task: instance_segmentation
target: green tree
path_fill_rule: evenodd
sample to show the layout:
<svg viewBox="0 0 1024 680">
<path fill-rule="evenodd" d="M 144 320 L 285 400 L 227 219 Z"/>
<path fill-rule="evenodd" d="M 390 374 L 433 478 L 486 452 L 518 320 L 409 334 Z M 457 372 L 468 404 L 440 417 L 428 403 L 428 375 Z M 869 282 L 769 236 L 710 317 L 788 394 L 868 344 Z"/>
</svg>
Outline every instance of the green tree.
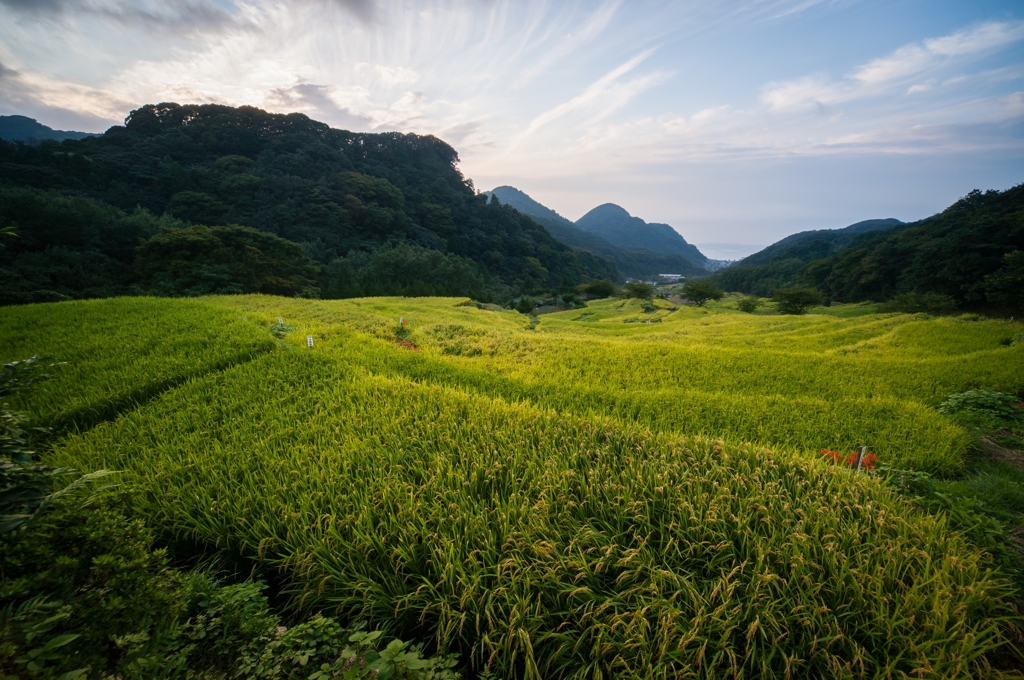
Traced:
<svg viewBox="0 0 1024 680">
<path fill-rule="evenodd" d="M 210 227 L 196 225 L 185 229 L 165 228 L 139 246 L 136 267 L 145 287 L 159 295 L 184 296 L 219 294 L 260 293 L 277 295 L 317 297 L 319 293 L 315 280 L 319 272 L 313 262 L 304 255 L 300 246 L 269 233 L 238 226 Z"/>
<path fill-rule="evenodd" d="M 687 281 L 681 289 L 681 295 L 686 299 L 693 301 L 697 306 L 702 307 L 709 300 L 719 300 L 724 296 L 724 292 L 713 283 L 703 280 L 696 280 L 692 281 Z"/>
<path fill-rule="evenodd" d="M 937 315 L 954 313 L 957 308 L 956 300 L 950 296 L 932 292 L 923 293 L 911 292 L 898 295 L 878 307 L 878 312 L 893 312 L 916 313 L 922 312 Z"/>
<path fill-rule="evenodd" d="M 578 287 L 579 291 L 596 298 L 605 298 L 613 296 L 619 291 L 616 284 L 609 280 L 605 279 L 601 279 L 582 284 Z"/>
<path fill-rule="evenodd" d="M 1015 250 L 1004 255 L 1002 267 L 985 278 L 984 283 L 986 297 L 990 303 L 1018 313 L 1024 313 L 1024 250 Z"/>
<path fill-rule="evenodd" d="M 655 287 L 649 284 L 642 282 L 630 282 L 625 285 L 625 293 L 627 298 L 634 298 L 648 300 L 653 298 Z"/>
<path fill-rule="evenodd" d="M 523 314 L 530 314 L 535 308 L 535 303 L 533 299 L 523 296 L 520 300 L 516 307 L 516 310 Z"/>
<path fill-rule="evenodd" d="M 783 314 L 804 314 L 809 307 L 824 304 L 824 297 L 818 290 L 811 288 L 793 287 L 791 288 L 780 288 L 775 290 L 772 300 L 776 305 L 777 311 Z"/>
<path fill-rule="evenodd" d="M 753 314 L 761 304 L 760 298 L 753 296 L 748 296 L 741 299 L 737 304 L 737 308 L 741 311 Z"/>
<path fill-rule="evenodd" d="M 507 292 L 499 286 L 489 285 L 486 274 L 482 267 L 471 259 L 403 242 L 389 244 L 371 253 L 352 251 L 345 257 L 332 261 L 326 271 L 326 292 L 329 297 L 396 296 L 464 296 L 480 299 L 507 298 Z"/>
</svg>

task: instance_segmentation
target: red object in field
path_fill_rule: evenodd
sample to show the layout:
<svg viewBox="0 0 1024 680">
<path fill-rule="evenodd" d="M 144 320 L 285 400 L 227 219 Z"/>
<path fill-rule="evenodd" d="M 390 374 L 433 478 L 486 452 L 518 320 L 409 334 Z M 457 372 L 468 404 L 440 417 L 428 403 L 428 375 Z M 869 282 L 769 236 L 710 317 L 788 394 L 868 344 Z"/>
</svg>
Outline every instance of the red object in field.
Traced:
<svg viewBox="0 0 1024 680">
<path fill-rule="evenodd" d="M 824 449 L 821 452 L 823 456 L 828 457 L 838 463 L 844 463 L 852 468 L 856 468 L 857 464 L 858 453 L 855 451 L 844 457 L 840 452 Z M 872 470 L 877 460 L 877 455 L 870 453 L 866 453 L 861 461 L 861 468 L 867 470 Z"/>
<path fill-rule="evenodd" d="M 397 340 L 396 343 L 398 345 L 414 351 L 419 352 L 420 350 L 416 345 L 408 341 L 401 340 Z"/>
</svg>

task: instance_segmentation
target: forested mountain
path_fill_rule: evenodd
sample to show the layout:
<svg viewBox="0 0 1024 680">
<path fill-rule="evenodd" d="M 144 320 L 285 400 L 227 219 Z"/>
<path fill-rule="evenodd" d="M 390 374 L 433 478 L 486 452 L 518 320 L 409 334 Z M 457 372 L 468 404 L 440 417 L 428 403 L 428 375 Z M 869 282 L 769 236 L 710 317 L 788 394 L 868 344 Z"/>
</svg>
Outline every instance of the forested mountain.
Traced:
<svg viewBox="0 0 1024 680">
<path fill-rule="evenodd" d="M 712 280 L 727 290 L 769 297 L 775 289 L 797 285 L 800 281 L 799 272 L 811 262 L 833 256 L 845 248 L 861 234 L 872 231 L 896 228 L 904 224 L 900 220 L 889 218 L 862 221 L 841 229 L 827 229 L 806 231 L 791 235 L 747 257 L 728 268 L 716 272 Z"/>
<path fill-rule="evenodd" d="M 652 251 L 679 255 L 698 267 L 705 267 L 708 263 L 707 259 L 696 247 L 689 243 L 668 224 L 648 223 L 638 217 L 634 217 L 618 205 L 608 203 L 596 207 L 576 221 L 575 225 L 581 230 L 600 236 L 614 245 L 632 248 L 643 248 Z"/>
<path fill-rule="evenodd" d="M 201 260 L 185 285 L 175 287 L 173 272 L 146 274 L 173 295 L 239 291 L 229 272 L 259 268 L 260 262 L 307 259 L 318 273 L 315 285 L 307 285 L 309 268 L 298 260 L 281 270 L 307 273 L 279 288 L 307 292 L 454 294 L 504 300 L 521 291 L 556 288 L 615 275 L 614 264 L 561 244 L 531 218 L 486 199 L 458 172 L 456 150 L 435 137 L 396 133 L 364 134 L 334 129 L 300 114 L 273 114 L 251 107 L 164 104 L 144 106 L 101 136 L 31 145 L 0 141 L 0 221 L 17 229 L 18 238 L 3 238 L 0 262 L 4 302 L 91 296 L 149 290 L 136 267 L 136 247 L 163 231 L 198 225 L 223 228 L 219 231 L 191 232 L 191 237 L 217 241 L 217 258 Z M 401 285 L 390 283 L 394 270 L 370 255 L 386 247 L 406 264 Z M 184 231 L 157 244 L 172 254 L 182 252 Z M 245 227 L 278 237 L 279 242 L 247 236 Z M 461 271 L 457 286 L 439 275 L 439 271 Z M 264 253 L 260 248 L 279 248 L 281 253 Z"/>
<path fill-rule="evenodd" d="M 838 301 L 885 300 L 903 293 L 933 293 L 949 296 L 963 308 L 1003 310 L 1018 313 L 1024 310 L 1024 188 L 1023 184 L 1004 191 L 973 191 L 939 214 L 911 224 L 859 236 L 845 250 L 834 256 L 811 263 L 802 272 L 802 279 Z"/>
<path fill-rule="evenodd" d="M 39 123 L 34 119 L 19 115 L 11 115 L 9 116 L 0 116 L 0 139 L 11 141 L 22 141 L 32 143 L 47 140 L 82 139 L 93 135 L 90 133 L 59 130 L 55 130 Z"/>
<path fill-rule="evenodd" d="M 577 250 L 587 251 L 603 258 L 613 260 L 618 269 L 626 276 L 634 278 L 648 278 L 660 273 L 680 273 L 688 276 L 706 274 L 706 270 L 681 255 L 668 252 L 656 252 L 647 248 L 616 245 L 596 234 L 585 231 L 569 220 L 536 201 L 518 189 L 508 186 L 501 186 L 488 193 L 495 196 L 502 202 L 531 217 L 546 228 L 557 240 Z"/>
<path fill-rule="evenodd" d="M 710 278 L 727 290 L 767 296 L 776 288 L 800 285 L 816 287 L 832 300 L 843 302 L 882 301 L 906 294 L 941 295 L 961 308 L 1017 313 L 1024 310 L 1024 184 L 1005 191 L 973 191 L 942 212 L 923 220 L 864 231 L 873 224 L 858 223 L 831 236 L 818 232 L 792 236 Z M 772 258 L 763 255 L 773 249 Z"/>
</svg>

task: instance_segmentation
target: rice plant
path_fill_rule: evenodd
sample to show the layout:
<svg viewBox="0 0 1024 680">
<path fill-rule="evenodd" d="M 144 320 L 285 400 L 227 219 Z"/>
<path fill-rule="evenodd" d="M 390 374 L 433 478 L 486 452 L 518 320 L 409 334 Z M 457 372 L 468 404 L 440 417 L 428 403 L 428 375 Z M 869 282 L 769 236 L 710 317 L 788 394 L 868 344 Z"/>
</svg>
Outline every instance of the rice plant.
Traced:
<svg viewBox="0 0 1024 680">
<path fill-rule="evenodd" d="M 962 425 L 935 409 L 950 395 L 979 389 L 1018 394 L 1024 389 L 1024 346 L 1001 342 L 1024 328 L 1021 323 L 842 310 L 789 317 L 740 313 L 730 299 L 698 309 L 611 299 L 589 303 L 585 321 L 576 310 L 534 317 L 442 298 L 321 301 L 241 296 L 190 300 L 127 299 L 3 309 L 0 345 L 5 361 L 46 353 L 69 363 L 50 383 L 51 392 L 21 402 L 41 424 L 70 422 L 83 431 L 56 442 L 45 461 L 82 470 L 117 469 L 135 494 L 136 510 L 171 539 L 253 560 L 280 573 L 293 609 L 378 622 L 460 656 L 476 672 L 511 678 L 952 677 L 998 675 L 989 667 L 1014 638 L 1013 589 L 988 557 L 947 526 L 944 514 L 925 515 L 873 478 L 821 458 L 822 448 L 844 454 L 863 445 L 884 465 L 939 473 L 959 470 L 969 439 Z M 282 317 L 291 328 L 278 339 L 269 332 Z M 622 323 L 633 316 L 660 323 Z"/>
</svg>

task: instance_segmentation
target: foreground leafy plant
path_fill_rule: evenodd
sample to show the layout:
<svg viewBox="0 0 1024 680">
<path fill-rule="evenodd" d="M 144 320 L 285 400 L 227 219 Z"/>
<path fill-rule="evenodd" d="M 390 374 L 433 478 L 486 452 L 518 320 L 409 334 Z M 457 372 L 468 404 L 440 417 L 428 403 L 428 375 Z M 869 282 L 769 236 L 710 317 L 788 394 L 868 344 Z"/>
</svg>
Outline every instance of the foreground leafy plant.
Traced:
<svg viewBox="0 0 1024 680">
<path fill-rule="evenodd" d="M 938 407 L 939 412 L 961 417 L 970 422 L 990 426 L 1010 425 L 1024 423 L 1024 401 L 1012 394 L 989 390 L 971 390 L 952 395 Z"/>
</svg>

